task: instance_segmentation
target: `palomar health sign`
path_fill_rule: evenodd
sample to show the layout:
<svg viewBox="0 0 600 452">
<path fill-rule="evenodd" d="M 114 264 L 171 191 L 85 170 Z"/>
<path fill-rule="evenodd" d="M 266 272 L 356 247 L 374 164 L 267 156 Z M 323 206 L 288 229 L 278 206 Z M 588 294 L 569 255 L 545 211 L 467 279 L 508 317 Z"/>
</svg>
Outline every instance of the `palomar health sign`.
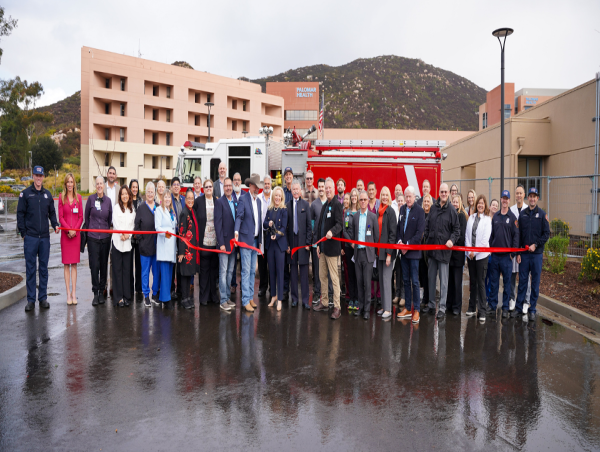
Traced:
<svg viewBox="0 0 600 452">
<path fill-rule="evenodd" d="M 299 87 L 295 89 L 297 90 L 296 95 L 299 98 L 308 98 L 308 97 L 312 98 L 314 93 L 316 93 L 317 88 L 315 87 Z"/>
</svg>

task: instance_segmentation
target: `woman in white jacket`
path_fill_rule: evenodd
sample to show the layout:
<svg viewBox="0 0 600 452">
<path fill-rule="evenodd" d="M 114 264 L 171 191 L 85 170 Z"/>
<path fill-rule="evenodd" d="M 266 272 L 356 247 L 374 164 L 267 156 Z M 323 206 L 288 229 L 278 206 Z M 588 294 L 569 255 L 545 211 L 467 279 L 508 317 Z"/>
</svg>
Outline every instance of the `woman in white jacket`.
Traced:
<svg viewBox="0 0 600 452">
<path fill-rule="evenodd" d="M 157 251 L 156 258 L 160 276 L 159 303 L 169 310 L 173 307 L 171 303 L 171 277 L 176 258 L 176 239 L 170 235 L 176 233 L 177 223 L 178 220 L 172 205 L 172 198 L 169 190 L 165 190 L 163 197 L 162 204 L 156 208 L 155 215 L 155 230 L 161 232 L 165 231 L 165 234 L 159 233 L 157 236 Z"/>
<path fill-rule="evenodd" d="M 466 314 L 469 318 L 474 315 L 477 307 L 479 321 L 484 322 L 486 318 L 487 304 L 485 285 L 485 280 L 487 269 L 489 252 L 467 252 L 467 260 L 470 278 L 470 295 L 469 306 Z M 471 215 L 467 223 L 465 235 L 465 246 L 470 247 L 489 247 L 489 243 L 492 227 L 492 223 L 485 195 L 479 195 L 476 200 L 475 205 L 476 212 Z"/>
<path fill-rule="evenodd" d="M 111 254 L 112 268 L 113 302 L 115 306 L 124 307 L 130 305 L 132 298 L 130 279 L 131 267 L 132 262 L 131 255 L 132 251 L 131 234 L 121 233 L 114 233 L 112 236 L 112 250 Z M 112 223 L 115 230 L 131 231 L 134 229 L 135 213 L 132 203 L 133 197 L 128 187 L 124 185 L 120 187 L 117 202 L 113 208 Z"/>
</svg>

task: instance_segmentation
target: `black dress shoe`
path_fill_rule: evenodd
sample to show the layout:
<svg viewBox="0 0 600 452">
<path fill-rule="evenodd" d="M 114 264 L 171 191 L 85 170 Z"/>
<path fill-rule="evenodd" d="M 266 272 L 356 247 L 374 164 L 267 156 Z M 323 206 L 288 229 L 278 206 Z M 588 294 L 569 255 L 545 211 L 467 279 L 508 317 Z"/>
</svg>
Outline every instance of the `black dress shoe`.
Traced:
<svg viewBox="0 0 600 452">
<path fill-rule="evenodd" d="M 503 319 L 507 319 L 509 316 L 509 312 L 504 310 L 502 312 L 502 317 Z"/>
<path fill-rule="evenodd" d="M 27 302 L 25 309 L 26 312 L 29 312 L 34 310 L 35 308 L 35 303 L 29 302 Z"/>
<path fill-rule="evenodd" d="M 534 322 L 535 322 L 536 318 L 536 313 L 534 312 L 530 312 L 528 313 L 529 321 Z"/>
<path fill-rule="evenodd" d="M 130 300 L 126 299 L 123 300 L 124 304 L 125 307 L 129 307 L 131 303 Z"/>
<path fill-rule="evenodd" d="M 144 297 L 142 292 L 138 292 L 135 294 L 136 302 L 141 303 L 143 301 Z"/>
<path fill-rule="evenodd" d="M 173 308 L 173 301 L 169 301 L 164 303 L 163 304 L 163 308 L 168 310 L 172 310 Z"/>
<path fill-rule="evenodd" d="M 291 304 L 292 307 L 297 307 L 298 303 L 297 301 L 293 301 Z"/>
<path fill-rule="evenodd" d="M 440 310 L 437 314 L 436 318 L 438 319 L 442 319 L 445 318 L 446 315 L 445 312 L 444 312 Z"/>
<path fill-rule="evenodd" d="M 94 296 L 92 304 L 92 306 L 97 306 L 99 303 L 99 298 L 98 293 L 95 293 Z"/>
<path fill-rule="evenodd" d="M 361 314 L 361 310 L 357 309 L 353 311 L 352 310 L 352 314 L 355 316 L 359 316 Z"/>
<path fill-rule="evenodd" d="M 303 303 L 302 305 L 304 309 L 310 310 L 311 308 L 309 304 L 305 304 Z"/>
<path fill-rule="evenodd" d="M 105 297 L 106 296 L 101 293 L 99 293 L 98 296 L 98 303 L 100 304 L 104 304 L 106 300 Z"/>
<path fill-rule="evenodd" d="M 39 302 L 40 308 L 42 308 L 46 309 L 50 308 L 50 305 L 48 301 L 46 300 L 42 300 L 40 301 Z"/>
<path fill-rule="evenodd" d="M 122 300 L 117 303 L 119 304 L 115 304 L 115 306 L 118 305 L 120 307 L 124 307 L 125 305 L 124 306 L 124 301 Z"/>
<path fill-rule="evenodd" d="M 452 313 L 454 316 L 457 316 L 461 313 L 457 310 L 453 310 Z"/>
<path fill-rule="evenodd" d="M 370 313 L 369 312 L 365 312 L 363 315 L 363 317 L 365 320 L 369 320 L 370 317 Z"/>
<path fill-rule="evenodd" d="M 522 316 L 522 312 L 516 309 L 511 312 L 510 317 L 514 319 L 514 318 L 518 318 Z"/>
<path fill-rule="evenodd" d="M 103 297 L 106 298 L 108 294 L 106 289 L 104 289 L 102 293 Z"/>
<path fill-rule="evenodd" d="M 264 297 L 266 293 L 264 290 L 259 290 L 258 295 L 258 297 Z"/>
</svg>

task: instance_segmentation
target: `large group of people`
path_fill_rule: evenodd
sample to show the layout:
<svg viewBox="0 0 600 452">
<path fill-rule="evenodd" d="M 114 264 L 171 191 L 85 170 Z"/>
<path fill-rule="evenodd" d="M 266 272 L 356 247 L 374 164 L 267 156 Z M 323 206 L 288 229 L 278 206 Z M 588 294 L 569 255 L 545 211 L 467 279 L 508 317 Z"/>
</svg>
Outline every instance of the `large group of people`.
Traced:
<svg viewBox="0 0 600 452">
<path fill-rule="evenodd" d="M 48 308 L 47 292 L 49 241 L 48 220 L 60 237 L 67 303 L 76 304 L 77 265 L 86 243 L 88 248 L 93 307 L 105 303 L 110 296 L 115 306 L 126 307 L 135 301 L 153 307 L 194 309 L 214 302 L 225 312 L 237 307 L 231 296 L 237 291 L 236 268 L 239 259 L 241 309 L 252 313 L 261 297 L 279 312 L 287 300 L 293 308 L 301 302 L 304 309 L 330 313 L 331 319 L 338 319 L 345 307 L 350 314 L 368 319 L 374 313 L 386 320 L 393 318 L 393 304 L 398 303 L 396 317 L 418 323 L 424 311 L 440 320 L 448 314 L 461 315 L 464 266 L 466 262 L 471 285 L 466 317 L 476 316 L 480 322 L 496 318 L 501 274 L 504 283 L 500 316 L 535 320 L 544 248 L 550 234 L 547 215 L 538 206 L 538 190 L 531 186 L 525 205 L 525 188 L 519 185 L 515 190 L 516 204 L 510 207 L 510 191 L 503 190 L 499 202 L 469 189 L 465 205 L 456 185 L 440 184 L 437 199 L 432 196 L 430 183 L 425 179 L 419 187 L 395 185 L 393 194 L 385 185 L 378 192 L 376 183 L 360 181 L 348 191 L 345 180 L 315 179 L 310 170 L 303 181 L 295 179 L 291 168 L 284 169 L 284 186 L 272 188 L 272 179 L 253 174 L 244 181 L 249 191 L 243 191 L 240 173 L 227 178 L 227 167 L 221 162 L 217 181 L 198 179 L 183 193 L 180 180 L 148 182 L 142 195 L 137 179 L 120 187 L 116 182 L 116 168 L 110 167 L 106 177 L 96 177 L 95 193 L 89 196 L 84 209 L 73 175 L 67 173 L 59 200 L 58 222 L 51 193 L 43 188 L 44 168 L 34 167 L 34 183 L 21 193 L 18 206 L 18 230 L 23 238 L 27 265 L 27 312 L 35 307 L 37 263 L 39 257 L 39 289 L 36 296 L 41 308 Z M 426 251 L 385 247 L 393 245 L 438 245 L 438 249 Z M 489 252 L 488 248 L 521 248 L 519 252 Z M 256 267 L 259 273 L 258 298 L 254 295 Z M 310 302 L 309 267 L 313 275 L 312 306 Z M 476 247 L 476 251 L 457 251 L 456 246 Z M 198 274 L 198 286 L 194 294 L 194 277 Z"/>
</svg>

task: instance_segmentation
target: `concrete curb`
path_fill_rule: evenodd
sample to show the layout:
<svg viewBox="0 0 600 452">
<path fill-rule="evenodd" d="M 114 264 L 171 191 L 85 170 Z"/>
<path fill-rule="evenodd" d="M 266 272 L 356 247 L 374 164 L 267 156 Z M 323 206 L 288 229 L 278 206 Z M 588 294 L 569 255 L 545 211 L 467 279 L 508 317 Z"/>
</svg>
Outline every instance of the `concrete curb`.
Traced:
<svg viewBox="0 0 600 452">
<path fill-rule="evenodd" d="M 26 283 L 26 279 L 25 274 L 15 272 L 3 271 L 3 273 L 8 273 L 22 276 L 22 281 L 16 286 L 12 288 L 7 291 L 0 294 L 0 311 L 8 307 L 17 302 L 23 298 L 27 295 Z"/>
<path fill-rule="evenodd" d="M 538 304 L 577 323 L 590 329 L 600 333 L 600 319 L 592 316 L 582 311 L 545 295 L 539 293 Z"/>
</svg>

